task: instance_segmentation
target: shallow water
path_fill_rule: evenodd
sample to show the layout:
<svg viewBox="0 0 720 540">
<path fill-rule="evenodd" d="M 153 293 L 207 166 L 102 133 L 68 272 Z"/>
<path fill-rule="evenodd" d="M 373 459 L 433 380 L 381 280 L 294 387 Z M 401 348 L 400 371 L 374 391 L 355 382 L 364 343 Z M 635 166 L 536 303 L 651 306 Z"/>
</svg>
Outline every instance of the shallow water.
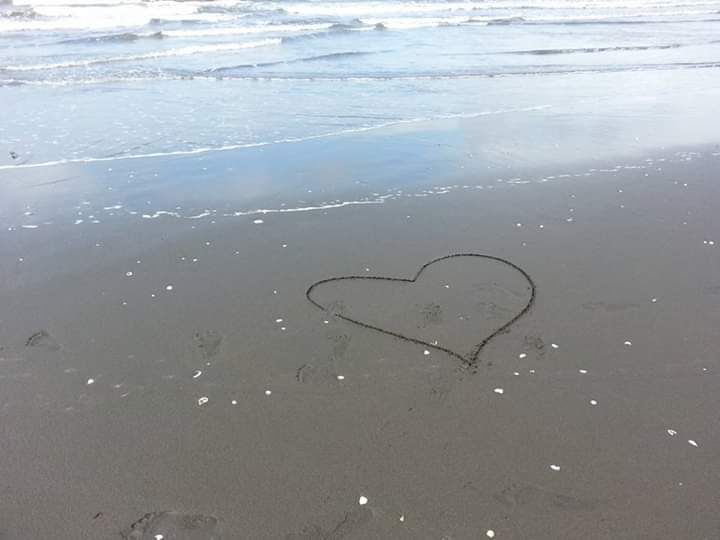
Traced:
<svg viewBox="0 0 720 540">
<path fill-rule="evenodd" d="M 172 154 L 189 154 L 399 127 L 420 132 L 432 120 L 474 118 L 474 128 L 494 134 L 472 149 L 477 157 L 498 163 L 511 154 L 522 162 L 542 160 L 571 161 L 651 150 L 659 147 L 714 142 L 720 60 L 718 1 L 671 1 L 616 0 L 577 2 L 553 0 L 470 2 L 265 1 L 158 2 L 48 0 L 2 7 L 0 22 L 0 100 L 3 104 L 3 121 L 0 125 L 0 167 L 35 166 L 50 163 Z"/>
</svg>

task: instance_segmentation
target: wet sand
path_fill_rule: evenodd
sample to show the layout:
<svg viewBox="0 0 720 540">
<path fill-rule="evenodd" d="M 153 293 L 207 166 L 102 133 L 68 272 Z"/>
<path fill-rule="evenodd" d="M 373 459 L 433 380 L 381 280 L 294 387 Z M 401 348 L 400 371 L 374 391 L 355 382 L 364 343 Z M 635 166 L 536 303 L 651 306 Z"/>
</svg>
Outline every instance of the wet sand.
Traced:
<svg viewBox="0 0 720 540">
<path fill-rule="evenodd" d="M 0 539 L 65 538 L 290 539 L 477 539 L 493 531 L 495 539 L 717 538 L 720 457 L 718 335 L 720 320 L 720 223 L 716 208 L 720 155 L 713 146 L 596 163 L 505 172 L 501 183 L 495 171 L 480 183 L 460 174 L 454 188 L 410 189 L 369 204 L 302 212 L 185 219 L 163 215 L 151 220 L 109 209 L 97 225 L 74 225 L 75 212 L 59 209 L 53 225 L 2 231 L 0 327 Z M 453 259 L 434 266 L 414 283 L 362 281 L 336 282 L 316 290 L 329 312 L 318 310 L 304 295 L 316 280 L 348 275 L 412 277 L 425 262 L 457 251 L 490 254 L 516 263 L 533 278 L 538 295 L 530 311 L 483 349 L 472 369 L 445 353 L 349 323 L 339 313 L 452 350 L 467 351 L 524 306 L 529 287 L 522 278 L 492 261 Z M 183 161 L 154 162 L 159 170 L 182 170 Z M 31 184 L 24 172 L 4 177 L 7 182 Z M 18 196 L 31 202 L 33 187 Z"/>
</svg>

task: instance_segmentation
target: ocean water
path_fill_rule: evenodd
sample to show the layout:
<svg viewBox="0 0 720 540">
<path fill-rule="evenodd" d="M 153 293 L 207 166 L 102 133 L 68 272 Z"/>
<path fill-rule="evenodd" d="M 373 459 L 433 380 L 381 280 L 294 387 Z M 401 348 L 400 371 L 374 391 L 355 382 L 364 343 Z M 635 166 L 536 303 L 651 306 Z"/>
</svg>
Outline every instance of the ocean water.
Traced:
<svg viewBox="0 0 720 540">
<path fill-rule="evenodd" d="M 476 151 L 495 158 L 511 150 L 526 160 L 550 158 L 568 160 L 669 146 L 716 142 L 720 88 L 720 0 L 487 0 L 469 1 L 267 0 L 153 1 L 117 0 L 18 0 L 0 7 L 0 168 L 35 167 L 60 163 L 206 153 L 390 129 L 421 130 L 438 121 L 475 119 L 474 128 L 492 133 Z"/>
</svg>

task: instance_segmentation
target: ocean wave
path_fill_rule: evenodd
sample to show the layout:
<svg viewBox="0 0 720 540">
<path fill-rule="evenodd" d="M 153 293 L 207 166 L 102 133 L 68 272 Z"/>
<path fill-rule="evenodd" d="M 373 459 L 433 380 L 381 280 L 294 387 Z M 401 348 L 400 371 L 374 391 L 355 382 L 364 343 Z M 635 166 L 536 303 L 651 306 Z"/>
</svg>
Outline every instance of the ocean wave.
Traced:
<svg viewBox="0 0 720 540">
<path fill-rule="evenodd" d="M 455 119 L 470 119 L 502 114 L 508 114 L 522 112 L 534 112 L 551 108 L 551 105 L 538 105 L 527 107 L 503 109 L 466 113 L 449 114 L 398 120 L 367 126 L 363 126 L 302 137 L 293 137 L 269 141 L 241 143 L 214 147 L 205 147 L 183 150 L 114 156 L 110 157 L 95 157 L 63 159 L 38 163 L 27 163 L 15 165 L 0 165 L 0 170 L 35 168 L 78 163 L 88 163 L 143 159 L 189 155 L 194 155 L 284 144 L 291 144 L 337 137 L 341 136 L 367 132 L 404 125 Z"/>
<path fill-rule="evenodd" d="M 686 18 L 659 18 L 655 17 L 645 18 L 648 14 L 629 16 L 625 18 L 621 18 L 617 16 L 602 17 L 572 18 L 546 18 L 526 19 L 519 24 L 530 25 L 567 26 L 598 25 L 650 25 L 707 22 L 716 22 L 720 21 L 716 16 L 719 11 L 705 11 L 701 13 L 691 14 L 681 14 Z M 711 15 L 711 18 L 698 18 L 698 15 Z"/>
<path fill-rule="evenodd" d="M 526 19 L 520 16 L 515 16 L 513 17 L 499 18 L 488 20 L 480 20 L 472 18 L 468 19 L 468 23 L 484 22 L 487 26 L 500 25 L 505 25 L 520 24 L 525 23 Z"/>
<path fill-rule="evenodd" d="M 21 86 L 27 84 L 23 81 L 12 79 L 8 79 L 4 80 L 0 79 L 0 87 L 6 87 Z"/>
<path fill-rule="evenodd" d="M 539 49 L 508 51 L 492 54 L 532 55 L 540 55 L 538 56 L 580 53 L 598 53 L 616 51 L 633 51 L 656 50 L 661 50 L 679 48 L 684 45 L 677 43 L 671 44 L 655 45 L 619 46 L 595 47 L 569 48 L 547 49 Z"/>
<path fill-rule="evenodd" d="M 0 84 L 7 86 L 18 86 L 23 85 L 57 87 L 161 81 L 229 81 L 278 82 L 292 83 L 297 82 L 324 82 L 357 83 L 395 81 L 446 81 L 493 78 L 551 76 L 617 73 L 621 72 L 660 71 L 691 69 L 709 69 L 720 68 L 720 61 L 708 62 L 685 62 L 661 64 L 647 64 L 620 66 L 605 66 L 553 68 L 530 70 L 506 71 L 464 72 L 405 74 L 369 73 L 346 75 L 316 75 L 275 73 L 250 75 L 228 73 L 235 69 L 249 68 L 253 65 L 231 66 L 198 72 L 186 72 L 167 70 L 149 72 L 145 74 L 91 77 L 86 78 L 40 79 L 0 79 Z"/>
<path fill-rule="evenodd" d="M 0 18 L 13 19 L 22 19 L 29 20 L 36 19 L 39 15 L 32 7 L 28 6 L 13 6 L 10 4 L 10 9 L 2 9 L 2 5 L 0 2 Z"/>
<path fill-rule="evenodd" d="M 332 28 L 333 23 L 316 23 L 314 24 L 288 24 L 284 25 L 280 24 L 270 25 L 266 24 L 262 25 L 234 27 L 200 29 L 196 30 L 164 30 L 163 35 L 170 37 L 216 37 L 238 35 L 245 35 L 269 33 L 293 33 L 323 30 Z"/>
<path fill-rule="evenodd" d="M 299 41 L 330 38 L 353 32 L 361 32 L 385 29 L 382 25 L 368 26 L 362 26 L 334 25 L 324 31 L 313 32 L 292 36 L 286 36 L 282 38 L 282 43 L 291 43 Z"/>
<path fill-rule="evenodd" d="M 686 62 L 655 64 L 639 64 L 615 66 L 561 67 L 550 66 L 540 69 L 529 69 L 513 71 L 475 71 L 415 73 L 410 74 L 402 73 L 356 73 L 351 75 L 315 74 L 295 74 L 273 73 L 253 75 L 220 75 L 215 78 L 222 80 L 281 81 L 326 82 L 365 82 L 388 81 L 417 81 L 450 80 L 528 76 L 564 75 L 590 73 L 608 73 L 638 71 L 658 71 L 680 69 L 708 69 L 720 67 L 720 61 L 710 61 L 708 62 Z"/>
<path fill-rule="evenodd" d="M 80 60 L 47 64 L 13 65 L 2 67 L 0 71 L 33 71 L 70 68 L 85 67 L 112 63 L 147 60 L 180 56 L 229 52 L 251 48 L 275 45 L 282 43 L 280 39 L 266 39 L 264 40 L 233 44 L 225 44 L 185 47 L 141 54 Z"/>
<path fill-rule="evenodd" d="M 130 42 L 142 39 L 161 39 L 166 36 L 160 31 L 149 33 L 135 33 L 131 32 L 108 34 L 63 40 L 56 43 L 59 44 L 80 44 L 85 43 L 89 44 L 106 43 Z"/>
<path fill-rule="evenodd" d="M 222 73 L 230 71 L 270 67 L 281 65 L 287 65 L 320 61 L 335 60 L 375 54 L 382 51 L 348 51 L 346 52 L 338 52 L 277 61 L 262 62 L 251 64 L 242 64 L 230 66 L 224 66 L 211 68 L 202 73 Z"/>
</svg>

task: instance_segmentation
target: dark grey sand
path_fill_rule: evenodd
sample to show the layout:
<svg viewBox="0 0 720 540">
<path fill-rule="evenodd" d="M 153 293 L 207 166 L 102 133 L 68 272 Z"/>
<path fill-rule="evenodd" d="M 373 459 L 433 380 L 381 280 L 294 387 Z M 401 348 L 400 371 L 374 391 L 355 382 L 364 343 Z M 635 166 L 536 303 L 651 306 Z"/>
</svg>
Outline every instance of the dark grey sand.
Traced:
<svg viewBox="0 0 720 540">
<path fill-rule="evenodd" d="M 382 204 L 295 213 L 221 219 L 108 219 L 91 228 L 62 225 L 3 233 L 0 318 L 0 535 L 3 540 L 149 538 L 206 539 L 478 539 L 493 531 L 496 539 L 717 539 L 720 535 L 720 364 L 720 217 L 718 213 L 720 157 L 715 148 L 701 148 L 697 154 L 669 150 L 656 156 L 525 174 L 528 179 L 570 175 L 528 184 L 493 183 L 426 196 L 393 197 Z M 489 253 L 520 264 L 537 283 L 537 300 L 529 314 L 483 349 L 474 371 L 442 353 L 352 325 L 315 308 L 305 298 L 305 289 L 318 279 L 345 275 L 412 276 L 425 261 L 453 252 Z M 436 266 L 414 284 L 358 282 L 328 286 L 317 292 L 334 310 L 464 352 L 521 307 L 528 284 L 493 262 L 452 259 Z"/>
</svg>

